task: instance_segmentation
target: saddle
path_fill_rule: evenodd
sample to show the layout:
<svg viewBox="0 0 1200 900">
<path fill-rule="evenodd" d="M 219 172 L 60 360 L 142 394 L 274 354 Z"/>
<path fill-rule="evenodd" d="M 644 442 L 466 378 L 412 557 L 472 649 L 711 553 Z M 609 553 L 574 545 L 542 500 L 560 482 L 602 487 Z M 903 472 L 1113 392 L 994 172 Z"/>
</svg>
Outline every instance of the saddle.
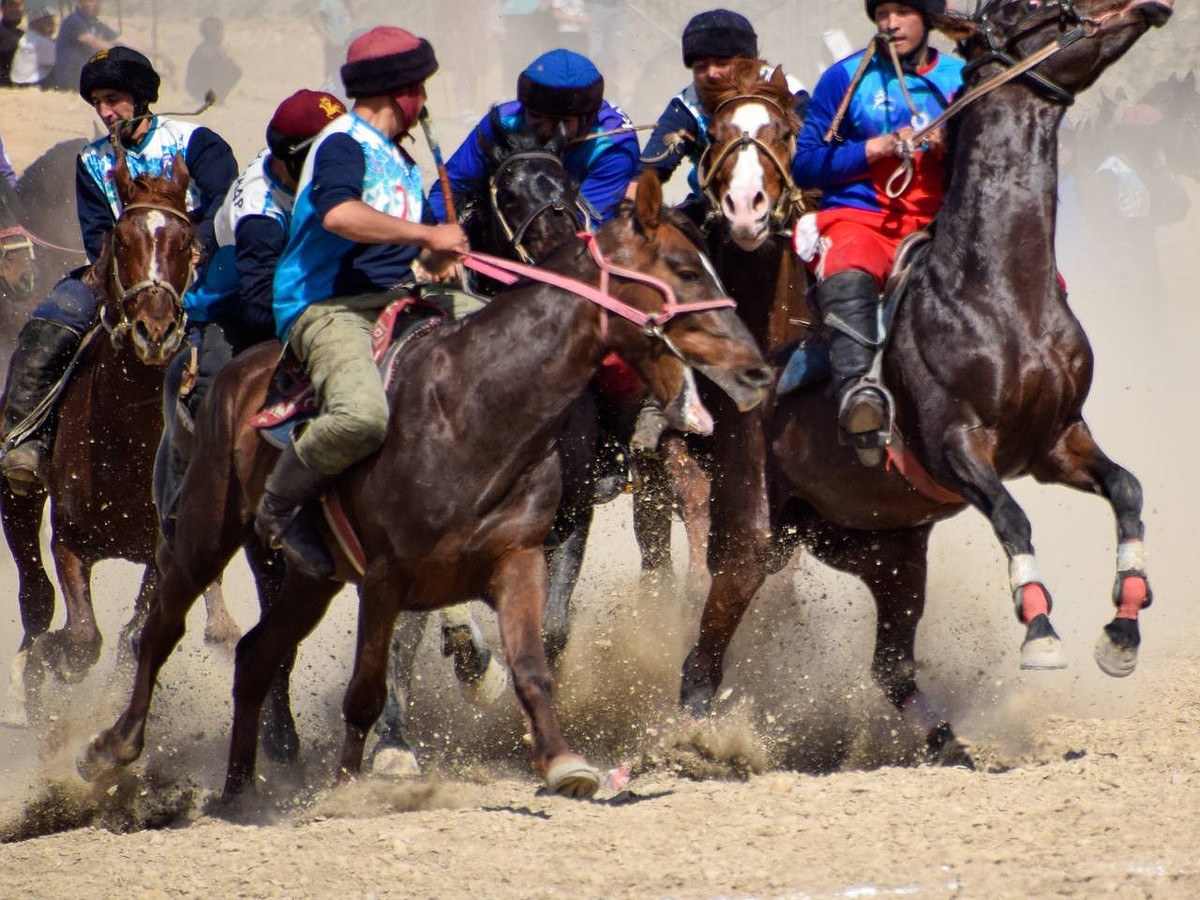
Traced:
<svg viewBox="0 0 1200 900">
<path fill-rule="evenodd" d="M 250 421 L 266 441 L 281 449 L 287 445 L 296 426 L 315 416 L 319 410 L 319 398 L 302 365 L 286 345 L 270 381 L 264 404 Z M 381 311 L 372 331 L 372 350 L 385 390 L 390 390 L 400 354 L 415 341 L 450 319 L 443 307 L 412 295 L 397 298 Z"/>
<path fill-rule="evenodd" d="M 827 380 L 831 374 L 828 345 L 822 333 L 818 332 L 798 341 L 788 344 L 777 353 L 774 362 L 784 367 L 778 382 L 777 394 L 781 396 L 805 386 Z M 877 350 L 872 370 L 878 367 L 886 346 L 886 337 L 890 332 L 890 325 L 905 294 L 915 267 L 928 251 L 933 232 L 927 229 L 910 234 L 900 243 L 881 296 L 884 339 Z"/>
</svg>

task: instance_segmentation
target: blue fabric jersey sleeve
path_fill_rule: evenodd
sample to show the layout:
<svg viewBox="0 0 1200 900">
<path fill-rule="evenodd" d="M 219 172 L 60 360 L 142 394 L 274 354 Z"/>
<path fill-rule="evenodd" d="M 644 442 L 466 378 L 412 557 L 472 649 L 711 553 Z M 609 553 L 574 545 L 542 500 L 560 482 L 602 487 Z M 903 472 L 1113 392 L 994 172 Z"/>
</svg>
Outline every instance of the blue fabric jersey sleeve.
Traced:
<svg viewBox="0 0 1200 900">
<path fill-rule="evenodd" d="M 321 142 L 314 163 L 311 185 L 311 199 L 314 210 L 322 220 L 332 209 L 343 202 L 361 199 L 366 164 L 363 149 L 356 140 L 345 134 L 336 134 Z"/>
<path fill-rule="evenodd" d="M 481 142 L 493 140 L 489 121 L 486 117 L 472 130 L 446 163 L 447 173 L 457 206 L 467 197 L 485 190 L 487 182 L 487 162 L 484 155 Z M 439 178 L 430 189 L 428 197 L 428 208 L 437 222 L 446 222 L 446 205 Z"/>
<path fill-rule="evenodd" d="M 695 133 L 698 129 L 697 120 L 677 96 L 672 99 L 660 117 L 641 155 L 643 165 L 654 169 L 659 175 L 661 181 L 666 182 L 686 158 L 695 163 L 699 159 L 700 149 L 703 145 L 704 136 Z M 689 135 L 691 139 L 679 144 L 674 152 L 670 152 L 667 141 L 670 136 L 681 131 Z"/>
<path fill-rule="evenodd" d="M 826 144 L 824 138 L 851 81 L 845 65 L 835 65 L 823 73 L 812 95 L 802 129 L 799 135 L 792 169 L 793 177 L 799 186 L 807 188 L 837 185 L 865 177 L 869 174 L 865 140 L 836 140 Z M 852 58 L 857 67 L 857 56 Z"/>
<path fill-rule="evenodd" d="M 273 282 L 276 266 L 286 244 L 287 234 L 278 221 L 268 216 L 248 216 L 238 223 L 236 235 L 236 263 L 240 300 L 239 318 L 258 329 L 262 329 L 266 338 L 275 334 L 273 307 Z"/>
<path fill-rule="evenodd" d="M 76 162 L 76 198 L 78 219 L 84 248 L 90 262 L 95 262 L 99 255 L 105 238 L 116 224 L 107 198 L 101 188 L 87 171 L 81 159 Z"/>
<path fill-rule="evenodd" d="M 593 159 L 580 186 L 580 193 L 599 215 L 602 221 L 607 221 L 615 215 L 629 183 L 636 178 L 639 168 L 639 149 L 636 140 L 615 143 L 605 149 Z"/>
<path fill-rule="evenodd" d="M 190 137 L 185 155 L 185 161 L 192 181 L 199 191 L 199 203 L 192 216 L 197 226 L 197 235 L 204 249 L 209 253 L 215 250 L 216 242 L 213 230 L 213 219 L 227 192 L 239 174 L 236 160 L 229 144 L 208 128 L 201 127 L 196 129 Z"/>
</svg>

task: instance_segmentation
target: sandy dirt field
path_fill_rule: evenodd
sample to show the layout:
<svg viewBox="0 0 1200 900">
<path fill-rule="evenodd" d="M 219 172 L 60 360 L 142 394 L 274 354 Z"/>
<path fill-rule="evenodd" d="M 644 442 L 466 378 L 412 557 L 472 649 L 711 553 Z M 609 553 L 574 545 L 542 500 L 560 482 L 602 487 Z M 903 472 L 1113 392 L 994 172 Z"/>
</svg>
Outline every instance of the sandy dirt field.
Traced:
<svg viewBox="0 0 1200 900">
<path fill-rule="evenodd" d="M 1091 646 L 1109 616 L 1115 542 L 1111 513 L 1099 499 L 1019 481 L 1013 490 L 1031 514 L 1042 573 L 1055 597 L 1054 617 L 1071 661 L 1065 672 L 1022 674 L 1002 552 L 981 516 L 966 512 L 933 533 L 928 610 L 917 642 L 923 687 L 975 749 L 978 771 L 913 766 L 916 739 L 890 711 L 868 678 L 874 611 L 864 588 L 805 557 L 761 592 L 731 649 L 717 716 L 699 725 L 680 722 L 675 709 L 679 666 L 695 631 L 700 599 L 675 584 L 640 585 L 627 498 L 602 508 L 577 599 L 580 615 L 558 684 L 558 706 L 568 738 L 598 766 L 633 768 L 629 787 L 580 803 L 540 795 L 521 743 L 522 723 L 511 693 L 482 711 L 465 703 L 432 639 L 422 650 L 411 715 L 425 776 L 403 781 L 366 778 L 344 788 L 329 786 L 341 735 L 339 705 L 353 650 L 354 597 L 346 591 L 302 651 L 292 688 L 304 747 L 294 772 L 262 762 L 258 807 L 237 824 L 206 814 L 205 803 L 221 789 L 228 730 L 231 659 L 201 642 L 202 610 L 193 613 L 185 641 L 165 667 L 144 756 L 127 782 L 95 793 L 74 774 L 74 761 L 89 735 L 111 723 L 126 698 L 125 681 L 114 673 L 114 636 L 129 614 L 139 572 L 121 561 L 99 566 L 93 587 L 106 647 L 94 674 L 58 697 L 66 746 L 43 755 L 28 730 L 0 726 L 0 894 L 7 897 L 830 897 L 1200 897 L 1200 666 L 1194 565 L 1200 490 L 1190 470 L 1196 439 L 1194 372 L 1197 207 L 1188 220 L 1159 234 L 1167 296 L 1124 293 L 1139 260 L 1080 255 L 1088 267 L 1066 272 L 1074 307 L 1093 339 L 1099 363 L 1087 417 L 1105 448 L 1143 480 L 1155 605 L 1143 615 L 1141 667 L 1129 680 L 1108 680 L 1092 663 Z M 203 119 L 229 140 L 242 163 L 257 152 L 270 110 L 290 90 L 310 83 L 317 47 L 302 24 L 277 22 L 229 29 L 229 43 L 248 74 L 232 96 Z M 19 171 L 58 139 L 92 137 L 93 117 L 77 96 L 0 93 L 5 144 Z M 0 648 L 15 650 L 20 636 L 12 564 L 0 559 Z M 255 604 L 246 567 L 237 560 L 226 577 L 227 597 L 243 629 L 254 623 Z M 186 49 L 195 44 L 195 23 L 159 23 L 158 40 Z M 168 83 L 158 108 L 187 110 L 195 103 Z M 445 120 L 443 142 L 455 144 L 464 124 Z M 127 35 L 148 39 L 146 22 L 126 19 Z M 481 607 L 479 617 L 494 640 L 493 618 Z M 1124 66 L 1143 64 L 1136 47 Z"/>
</svg>

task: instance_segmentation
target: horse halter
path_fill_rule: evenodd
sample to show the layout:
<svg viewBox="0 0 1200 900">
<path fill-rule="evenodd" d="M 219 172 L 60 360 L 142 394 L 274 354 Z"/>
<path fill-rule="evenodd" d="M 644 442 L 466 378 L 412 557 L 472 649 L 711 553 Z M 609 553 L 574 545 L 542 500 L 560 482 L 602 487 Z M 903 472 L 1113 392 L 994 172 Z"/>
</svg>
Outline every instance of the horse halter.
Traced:
<svg viewBox="0 0 1200 900">
<path fill-rule="evenodd" d="M 532 265 L 535 261 L 524 245 L 524 237 L 529 228 L 538 217 L 548 211 L 568 214 L 572 219 L 577 230 L 591 232 L 594 215 L 578 199 L 571 201 L 566 198 L 561 187 L 556 187 L 555 193 L 540 204 L 514 229 L 501 207 L 498 197 L 500 176 L 515 162 L 541 159 L 554 162 L 557 166 L 562 167 L 562 160 L 554 154 L 547 151 L 522 151 L 513 154 L 501 162 L 489 180 L 489 195 L 492 211 L 504 234 L 505 239 L 523 262 Z"/>
<path fill-rule="evenodd" d="M 1010 71 L 1030 57 L 1018 58 L 1014 55 L 1015 45 L 1020 39 L 1037 30 L 1052 19 L 1058 19 L 1061 36 L 1054 45 L 1055 53 L 1086 35 L 1086 23 L 1076 9 L 1074 0 L 1028 0 L 1032 13 L 1017 32 L 1006 37 L 998 34 L 990 13 L 991 7 L 987 5 L 980 11 L 978 21 L 981 34 L 988 46 L 988 51 L 968 61 L 963 69 L 963 79 L 967 80 L 983 66 L 994 63 Z M 1074 94 L 1029 67 L 1019 74 L 1050 100 L 1068 106 L 1074 104 Z M 964 50 L 960 42 L 959 51 Z M 1068 31 L 1069 25 L 1075 27 Z"/>
<path fill-rule="evenodd" d="M 120 277 L 119 266 L 115 256 L 111 261 L 111 278 L 114 291 L 113 298 L 120 314 L 117 323 L 111 322 L 105 312 L 106 306 L 102 306 L 100 320 L 114 341 L 120 341 L 133 327 L 125 308 L 126 301 L 145 290 L 156 288 L 165 291 L 172 299 L 175 317 L 179 322 L 181 331 L 185 326 L 187 318 L 182 298 L 194 280 L 196 261 L 194 252 L 189 260 L 187 272 L 182 286 L 177 287 L 169 281 L 149 275 L 138 280 L 129 287 L 125 286 Z M 162 212 L 184 222 L 191 228 L 193 224 L 188 214 L 170 206 L 145 202 L 135 202 L 124 206 L 122 216 L 141 210 Z"/>
<path fill-rule="evenodd" d="M 772 231 L 782 231 L 794 217 L 805 210 L 805 201 L 791 176 L 790 166 L 783 163 L 773 149 L 759 138 L 743 131 L 740 137 L 732 138 L 714 152 L 712 143 L 704 149 L 697 169 L 699 186 L 710 208 L 710 215 L 716 218 L 723 217 L 721 202 L 712 189 L 713 181 L 731 155 L 748 147 L 754 147 L 771 162 L 781 178 L 783 187 L 769 214 Z M 747 94 L 739 94 L 722 100 L 713 111 L 713 117 L 728 105 L 742 101 L 766 103 L 775 108 L 786 120 L 788 113 L 777 101 L 770 97 Z"/>
</svg>

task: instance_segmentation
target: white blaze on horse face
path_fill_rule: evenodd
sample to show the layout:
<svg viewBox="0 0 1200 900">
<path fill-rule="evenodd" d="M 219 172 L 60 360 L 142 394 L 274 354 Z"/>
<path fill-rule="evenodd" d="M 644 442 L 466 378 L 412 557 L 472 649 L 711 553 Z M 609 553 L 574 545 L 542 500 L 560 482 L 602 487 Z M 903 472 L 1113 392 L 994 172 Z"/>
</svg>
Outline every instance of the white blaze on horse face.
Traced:
<svg viewBox="0 0 1200 900">
<path fill-rule="evenodd" d="M 148 210 L 143 220 L 146 227 L 150 234 L 151 246 L 158 246 L 160 232 L 168 225 L 166 217 L 163 213 L 157 210 Z M 166 281 L 164 273 L 160 272 L 157 254 L 153 254 L 150 260 L 149 270 L 145 278 L 150 281 Z"/>
<path fill-rule="evenodd" d="M 769 206 L 766 195 L 765 175 L 757 146 L 750 145 L 738 151 L 729 185 L 722 200 L 724 214 L 729 222 L 733 239 L 745 249 L 754 249 L 766 235 Z M 765 103 L 746 103 L 735 109 L 731 122 L 739 132 L 755 137 L 771 120 Z"/>
</svg>

